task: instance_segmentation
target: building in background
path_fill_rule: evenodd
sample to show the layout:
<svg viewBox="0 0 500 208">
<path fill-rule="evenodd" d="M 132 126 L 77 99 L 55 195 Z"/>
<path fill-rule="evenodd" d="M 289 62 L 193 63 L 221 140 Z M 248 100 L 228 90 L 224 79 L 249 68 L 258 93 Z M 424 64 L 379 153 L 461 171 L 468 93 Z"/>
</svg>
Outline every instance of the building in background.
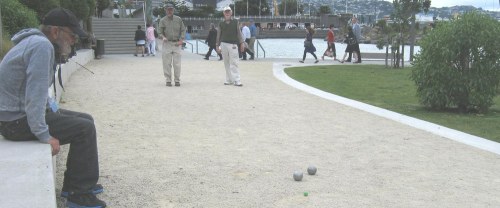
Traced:
<svg viewBox="0 0 500 208">
<path fill-rule="evenodd" d="M 215 9 L 216 7 L 217 9 L 217 0 L 192 0 L 193 8 L 193 10 L 195 10 L 201 7 L 205 7 L 210 6 Z"/>
</svg>

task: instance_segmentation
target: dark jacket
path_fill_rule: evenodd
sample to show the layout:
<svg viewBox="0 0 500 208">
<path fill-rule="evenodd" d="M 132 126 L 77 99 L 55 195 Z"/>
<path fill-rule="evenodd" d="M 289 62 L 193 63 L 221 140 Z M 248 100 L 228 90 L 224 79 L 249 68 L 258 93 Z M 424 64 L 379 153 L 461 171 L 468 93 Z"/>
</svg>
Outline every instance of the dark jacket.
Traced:
<svg viewBox="0 0 500 208">
<path fill-rule="evenodd" d="M 312 42 L 312 35 L 311 33 L 307 33 L 306 38 L 306 40 L 311 42 L 310 46 L 308 46 L 306 47 L 305 45 L 305 51 L 308 52 L 312 53 L 316 51 L 316 49 Z"/>
<path fill-rule="evenodd" d="M 135 33 L 134 41 L 135 39 L 135 41 L 142 40 L 146 40 L 146 35 L 145 31 L 144 31 L 140 29 L 138 29 Z"/>
<path fill-rule="evenodd" d="M 214 47 L 215 49 L 216 45 L 217 31 L 216 29 L 211 29 L 209 32 L 208 36 L 205 42 L 208 43 L 209 47 Z"/>
</svg>

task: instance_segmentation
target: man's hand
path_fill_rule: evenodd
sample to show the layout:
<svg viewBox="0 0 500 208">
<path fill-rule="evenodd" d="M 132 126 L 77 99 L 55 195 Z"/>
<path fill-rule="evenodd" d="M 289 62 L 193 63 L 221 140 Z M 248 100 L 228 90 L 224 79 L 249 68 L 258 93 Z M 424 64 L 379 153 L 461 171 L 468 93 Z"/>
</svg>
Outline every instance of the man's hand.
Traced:
<svg viewBox="0 0 500 208">
<path fill-rule="evenodd" d="M 182 46 L 183 44 L 183 40 L 181 39 L 180 38 L 177 44 L 178 46 Z"/>
<path fill-rule="evenodd" d="M 216 51 L 219 55 L 221 52 L 220 46 L 216 46 Z"/>
<path fill-rule="evenodd" d="M 59 140 L 53 137 L 51 137 L 48 142 L 51 146 L 52 152 L 52 156 L 57 155 L 60 150 L 60 147 Z"/>
</svg>

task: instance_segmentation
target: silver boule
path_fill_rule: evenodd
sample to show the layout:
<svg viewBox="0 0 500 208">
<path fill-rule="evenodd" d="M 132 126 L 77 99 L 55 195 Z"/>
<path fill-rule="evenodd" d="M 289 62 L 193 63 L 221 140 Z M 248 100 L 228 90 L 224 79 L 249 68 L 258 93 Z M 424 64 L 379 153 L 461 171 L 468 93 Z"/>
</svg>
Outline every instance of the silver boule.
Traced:
<svg viewBox="0 0 500 208">
<path fill-rule="evenodd" d="M 293 177 L 295 181 L 301 181 L 303 177 L 303 173 L 300 171 L 296 171 L 293 173 Z"/>
<path fill-rule="evenodd" d="M 308 174 L 311 175 L 315 175 L 315 174 L 317 170 L 318 169 L 314 166 L 310 165 L 307 170 Z"/>
</svg>

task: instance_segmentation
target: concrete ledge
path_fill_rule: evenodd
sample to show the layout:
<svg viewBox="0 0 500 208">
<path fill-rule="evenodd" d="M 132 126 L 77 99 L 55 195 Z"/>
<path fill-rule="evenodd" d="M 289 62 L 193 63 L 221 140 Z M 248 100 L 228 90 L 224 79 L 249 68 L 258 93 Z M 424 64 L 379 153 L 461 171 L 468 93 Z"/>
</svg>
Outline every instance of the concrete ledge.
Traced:
<svg viewBox="0 0 500 208">
<path fill-rule="evenodd" d="M 73 57 L 66 63 L 62 65 L 62 79 L 63 85 L 67 82 L 72 74 L 73 73 L 77 71 L 81 66 L 77 64 L 85 65 L 94 59 L 94 53 L 92 49 L 82 49 L 77 51 L 77 55 Z M 57 96 L 56 100 L 59 102 L 63 91 L 61 85 L 60 87 L 58 79 L 57 74 L 57 72 L 55 77 L 56 81 L 56 87 Z M 51 97 L 54 91 L 52 85 L 49 91 Z"/>
<path fill-rule="evenodd" d="M 56 207 L 55 186 L 53 162 L 50 145 L 41 143 L 37 141 L 17 142 L 9 141 L 0 136 L 0 198 L 0 207 Z"/>
<path fill-rule="evenodd" d="M 37 141 L 14 142 L 6 140 L 0 134 L 0 207 L 4 208 L 30 208 L 34 207 L 53 208 L 57 207 L 55 188 L 55 177 L 56 157 L 51 157 L 51 149 L 50 145 L 41 143 Z M 94 55 L 93 50 L 87 49 L 77 51 L 77 56 L 73 57 L 70 61 L 62 66 L 62 76 L 63 84 L 68 81 L 72 73 L 81 68 L 77 63 L 84 65 L 93 60 Z M 57 99 L 59 102 L 62 92 L 61 86 L 57 83 Z M 54 85 L 48 90 L 52 95 Z"/>
</svg>

